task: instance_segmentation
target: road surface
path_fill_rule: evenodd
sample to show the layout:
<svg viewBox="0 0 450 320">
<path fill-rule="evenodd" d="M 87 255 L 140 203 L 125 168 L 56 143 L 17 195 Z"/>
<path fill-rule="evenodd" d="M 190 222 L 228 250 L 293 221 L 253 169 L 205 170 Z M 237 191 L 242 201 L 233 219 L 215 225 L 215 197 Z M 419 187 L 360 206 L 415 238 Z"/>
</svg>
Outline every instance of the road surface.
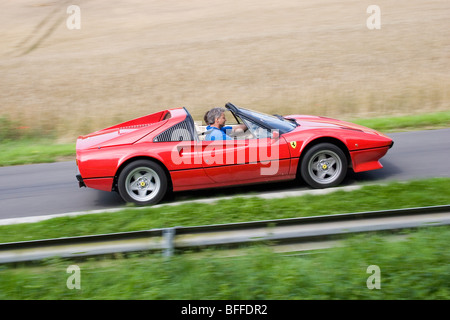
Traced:
<svg viewBox="0 0 450 320">
<path fill-rule="evenodd" d="M 45 215 L 113 208 L 126 205 L 117 194 L 78 187 L 75 161 L 7 167 L 0 168 L 0 219 Z M 351 185 L 366 182 L 402 181 L 411 179 L 437 177 L 450 177 L 450 129 L 394 133 L 388 135 L 394 139 L 394 146 L 381 161 L 384 167 L 378 170 L 355 174 L 351 173 L 344 184 Z M 212 190 L 193 191 L 176 193 L 164 201 L 171 202 L 193 198 L 203 198 L 224 195 L 238 194 L 271 190 L 307 190 L 307 186 L 292 182 L 283 182 L 252 186 Z"/>
</svg>

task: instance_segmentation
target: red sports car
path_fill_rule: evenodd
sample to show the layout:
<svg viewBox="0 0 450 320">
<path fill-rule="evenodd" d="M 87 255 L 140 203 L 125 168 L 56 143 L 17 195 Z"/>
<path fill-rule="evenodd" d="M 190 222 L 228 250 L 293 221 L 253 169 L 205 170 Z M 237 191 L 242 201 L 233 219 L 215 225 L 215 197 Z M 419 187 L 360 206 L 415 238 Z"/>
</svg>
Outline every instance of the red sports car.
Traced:
<svg viewBox="0 0 450 320">
<path fill-rule="evenodd" d="M 79 185 L 106 191 L 117 191 L 126 202 L 133 202 L 140 205 L 154 204 L 160 201 L 168 190 L 177 191 L 269 182 L 301 178 L 313 188 L 324 188 L 340 185 L 350 167 L 354 172 L 359 172 L 383 168 L 379 161 L 393 145 L 392 139 L 374 130 L 354 124 L 325 117 L 300 115 L 274 116 L 242 108 L 227 102 L 226 107 L 227 118 L 235 125 L 246 129 L 234 130 L 232 139 L 208 141 L 206 126 L 195 122 L 186 108 L 176 108 L 162 111 L 119 124 L 78 138 L 76 147 Z"/>
</svg>

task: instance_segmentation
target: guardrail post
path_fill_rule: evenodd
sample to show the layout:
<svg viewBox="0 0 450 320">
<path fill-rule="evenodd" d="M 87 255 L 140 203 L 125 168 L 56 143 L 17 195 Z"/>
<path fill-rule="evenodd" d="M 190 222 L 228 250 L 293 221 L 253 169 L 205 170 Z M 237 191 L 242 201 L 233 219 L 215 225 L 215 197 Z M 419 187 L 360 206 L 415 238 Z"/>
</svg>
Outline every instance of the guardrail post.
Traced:
<svg viewBox="0 0 450 320">
<path fill-rule="evenodd" d="M 175 228 L 166 228 L 162 230 L 163 242 L 163 255 L 166 259 L 172 256 L 174 251 L 174 244 L 173 242 L 175 234 Z"/>
</svg>

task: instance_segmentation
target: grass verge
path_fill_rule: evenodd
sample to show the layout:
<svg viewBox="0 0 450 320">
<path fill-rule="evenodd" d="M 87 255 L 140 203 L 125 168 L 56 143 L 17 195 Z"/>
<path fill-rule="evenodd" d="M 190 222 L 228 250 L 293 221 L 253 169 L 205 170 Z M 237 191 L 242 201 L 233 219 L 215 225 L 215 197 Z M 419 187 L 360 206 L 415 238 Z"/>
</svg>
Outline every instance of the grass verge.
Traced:
<svg viewBox="0 0 450 320">
<path fill-rule="evenodd" d="M 28 164 L 39 163 L 48 163 L 70 159 L 75 159 L 75 144 L 59 144 L 54 142 L 54 140 L 47 138 L 41 139 L 32 139 L 10 140 L 0 142 L 0 166 L 8 166 Z"/>
<path fill-rule="evenodd" d="M 383 132 L 408 131 L 417 130 L 446 128 L 450 127 L 450 111 L 441 112 L 394 117 L 385 117 L 365 119 L 357 119 L 352 122 Z"/>
<path fill-rule="evenodd" d="M 384 185 L 369 185 L 353 191 L 338 191 L 325 195 L 306 195 L 299 197 L 290 197 L 281 199 L 237 198 L 230 200 L 219 200 L 211 204 L 197 203 L 190 203 L 173 206 L 168 206 L 136 208 L 131 207 L 117 212 L 104 213 L 67 217 L 60 217 L 35 223 L 0 226 L 0 242 L 8 242 L 109 233 L 144 230 L 155 228 L 216 224 L 275 219 L 357 212 L 449 204 L 450 194 L 450 178 L 437 178 L 405 182 L 397 182 Z"/>
<path fill-rule="evenodd" d="M 450 235 L 450 227 L 432 227 L 408 232 L 406 240 L 391 242 L 379 235 L 359 235 L 346 240 L 344 247 L 335 248 L 313 255 L 289 256 L 273 253 L 266 247 L 257 247 L 247 250 L 247 256 L 220 258 L 211 251 L 206 252 L 201 258 L 188 255 L 177 255 L 168 260 L 159 255 L 135 256 L 124 259 L 112 259 L 79 261 L 80 289 L 69 290 L 66 285 L 71 275 L 66 269 L 75 262 L 59 259 L 47 260 L 44 264 L 32 266 L 0 266 L 0 299 L 164 299 L 168 300 L 189 299 L 239 300 L 286 299 L 441 299 L 446 300 L 450 298 L 450 252 L 447 248 Z M 368 270 L 371 265 L 379 266 L 379 289 L 369 289 L 367 283 L 374 283 Z M 170 311 L 176 313 L 182 310 Z"/>
</svg>

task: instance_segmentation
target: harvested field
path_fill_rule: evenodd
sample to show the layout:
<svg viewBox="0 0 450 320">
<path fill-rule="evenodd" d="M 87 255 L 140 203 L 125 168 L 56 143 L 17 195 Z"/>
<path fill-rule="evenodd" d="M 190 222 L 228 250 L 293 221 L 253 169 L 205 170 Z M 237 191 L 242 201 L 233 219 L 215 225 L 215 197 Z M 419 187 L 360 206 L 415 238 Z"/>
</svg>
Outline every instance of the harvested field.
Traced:
<svg viewBox="0 0 450 320">
<path fill-rule="evenodd" d="M 197 121 L 211 106 L 222 106 L 229 101 L 242 106 L 271 113 L 298 113 L 323 115 L 346 119 L 431 112 L 450 109 L 450 2 L 446 0 L 432 1 L 404 0 L 394 1 L 381 0 L 374 2 L 381 8 L 381 30 L 368 30 L 366 20 L 371 15 L 365 11 L 372 2 L 351 0 L 344 1 L 250 0 L 231 1 L 209 0 L 90 1 L 4 0 L 0 4 L 0 117 L 6 117 L 23 127 L 57 135 L 62 140 L 70 140 L 77 136 L 118 122 L 170 107 L 187 106 Z M 66 12 L 68 5 L 79 5 L 81 12 L 81 29 L 69 30 L 65 23 L 71 15 Z"/>
</svg>

